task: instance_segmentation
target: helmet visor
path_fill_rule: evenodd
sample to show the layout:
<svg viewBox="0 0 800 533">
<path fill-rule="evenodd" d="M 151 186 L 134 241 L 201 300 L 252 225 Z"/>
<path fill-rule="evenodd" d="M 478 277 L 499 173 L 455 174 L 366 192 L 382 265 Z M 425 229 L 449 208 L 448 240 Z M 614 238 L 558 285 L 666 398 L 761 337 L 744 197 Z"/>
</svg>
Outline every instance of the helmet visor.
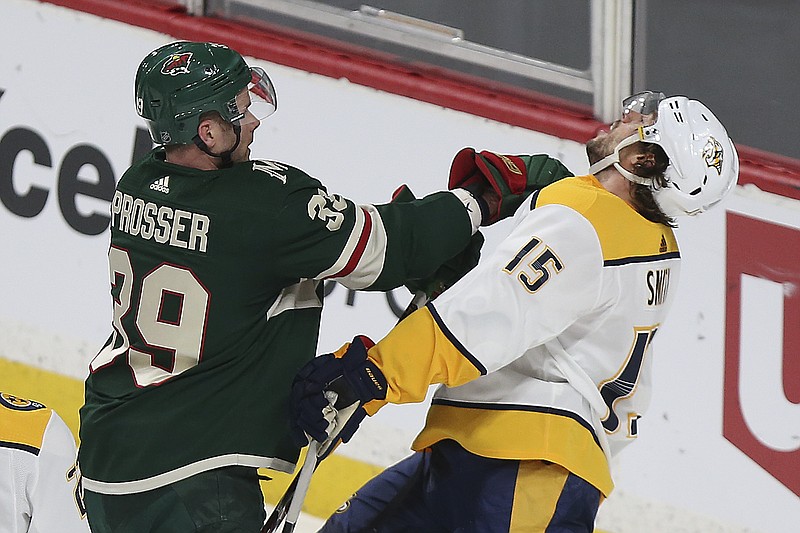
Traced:
<svg viewBox="0 0 800 533">
<path fill-rule="evenodd" d="M 247 87 L 247 93 L 243 92 L 236 100 L 240 108 L 241 115 L 238 119 L 240 125 L 244 125 L 253 122 L 260 121 L 274 113 L 277 108 L 277 99 L 274 87 L 266 72 L 261 67 L 250 67 L 251 80 Z"/>
<path fill-rule="evenodd" d="M 666 98 L 663 92 L 644 91 L 625 98 L 622 102 L 622 122 L 638 121 L 643 116 L 653 115 L 653 120 L 657 119 L 657 114 L 659 103 Z"/>
</svg>

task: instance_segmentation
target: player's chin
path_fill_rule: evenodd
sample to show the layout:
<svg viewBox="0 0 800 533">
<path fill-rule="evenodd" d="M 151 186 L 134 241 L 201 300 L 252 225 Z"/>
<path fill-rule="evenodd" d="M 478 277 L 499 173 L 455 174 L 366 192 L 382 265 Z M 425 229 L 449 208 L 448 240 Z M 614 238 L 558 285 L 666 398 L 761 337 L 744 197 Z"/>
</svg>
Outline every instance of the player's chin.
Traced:
<svg viewBox="0 0 800 533">
<path fill-rule="evenodd" d="M 248 144 L 248 146 L 237 151 L 236 158 L 235 156 L 236 162 L 243 162 L 249 160 L 251 154 L 251 150 L 249 146 Z"/>
</svg>

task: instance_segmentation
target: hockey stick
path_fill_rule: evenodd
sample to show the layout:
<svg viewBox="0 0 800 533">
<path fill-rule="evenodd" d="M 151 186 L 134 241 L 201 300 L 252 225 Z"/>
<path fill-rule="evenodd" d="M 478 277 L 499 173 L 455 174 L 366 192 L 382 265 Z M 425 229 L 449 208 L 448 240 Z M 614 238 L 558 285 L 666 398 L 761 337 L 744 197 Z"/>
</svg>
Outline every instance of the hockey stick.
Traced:
<svg viewBox="0 0 800 533">
<path fill-rule="evenodd" d="M 294 502 L 294 498 L 299 482 L 300 478 L 307 466 L 313 463 L 313 469 L 315 470 L 318 463 L 316 456 L 312 459 L 308 454 L 299 472 L 294 478 L 278 502 L 262 528 L 260 533 L 276 533 L 279 527 L 287 517 L 290 505 Z M 309 455 L 311 451 L 311 445 L 309 445 Z M 316 444 L 315 440 L 312 444 Z M 301 501 L 300 506 L 303 506 Z"/>
<path fill-rule="evenodd" d="M 329 384 L 329 389 L 324 392 L 331 406 L 327 408 L 334 414 L 334 420 L 338 422 L 337 426 L 333 428 L 333 432 L 323 443 L 312 439 L 309 445 L 303 465 L 286 490 L 262 528 L 261 533 L 276 533 L 281 523 L 285 521 L 283 533 L 291 533 L 297 520 L 310 483 L 311 476 L 321 461 L 330 455 L 341 442 L 337 440 L 347 423 L 361 406 L 355 397 L 342 390 L 336 393 L 338 378 Z"/>
<path fill-rule="evenodd" d="M 318 463 L 318 458 L 317 454 L 319 446 L 318 442 L 312 439 L 308 447 L 306 458 L 296 478 L 295 494 L 300 496 L 291 498 L 286 512 L 283 533 L 292 533 L 299 518 L 304 499 L 310 485 L 312 475 L 315 470 Z"/>
<path fill-rule="evenodd" d="M 321 461 L 318 461 L 317 453 L 320 444 L 312 439 L 304 462 L 299 472 L 294 478 L 276 505 L 259 533 L 277 533 L 280 524 L 286 521 L 282 533 L 289 533 L 293 531 L 310 483 L 311 476 Z M 398 323 L 422 306 L 429 300 L 424 292 L 417 292 L 400 317 Z M 324 449 L 323 459 L 331 454 L 333 450 Z M 301 485 L 301 478 L 306 479 L 303 472 L 308 479 Z M 296 510 L 296 514 L 292 517 L 291 510 Z M 312 458 L 312 446 L 314 446 Z"/>
</svg>

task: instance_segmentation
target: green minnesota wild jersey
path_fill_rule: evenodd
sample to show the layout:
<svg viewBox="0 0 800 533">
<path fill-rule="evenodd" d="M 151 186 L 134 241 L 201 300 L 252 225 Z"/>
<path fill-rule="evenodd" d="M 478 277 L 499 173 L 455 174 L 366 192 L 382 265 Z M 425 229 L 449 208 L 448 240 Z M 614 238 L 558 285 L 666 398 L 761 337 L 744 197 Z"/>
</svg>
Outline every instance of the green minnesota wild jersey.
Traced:
<svg viewBox="0 0 800 533">
<path fill-rule="evenodd" d="M 329 191 L 317 180 L 291 166 L 271 161 L 247 161 L 222 170 L 202 171 L 166 163 L 162 149 L 156 149 L 122 176 L 111 204 L 110 284 L 113 303 L 112 335 L 91 363 L 81 415 L 79 459 L 87 490 L 117 495 L 149 490 L 222 465 L 243 465 L 292 472 L 299 452 L 289 438 L 289 390 L 296 372 L 316 354 L 322 303 L 322 279 L 334 279 L 353 289 L 386 290 L 427 275 L 466 246 L 478 223 L 465 207 L 471 201 L 458 191 L 435 193 L 416 201 L 362 206 Z"/>
</svg>

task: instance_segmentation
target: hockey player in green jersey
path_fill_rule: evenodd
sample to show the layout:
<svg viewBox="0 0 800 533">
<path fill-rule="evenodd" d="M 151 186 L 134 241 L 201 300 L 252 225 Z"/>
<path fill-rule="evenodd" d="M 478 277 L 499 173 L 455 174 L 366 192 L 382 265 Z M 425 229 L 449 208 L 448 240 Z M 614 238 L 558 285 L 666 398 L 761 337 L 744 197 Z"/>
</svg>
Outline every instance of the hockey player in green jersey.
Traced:
<svg viewBox="0 0 800 533">
<path fill-rule="evenodd" d="M 224 46 L 207 43 L 175 42 L 156 49 L 141 62 L 134 82 L 137 111 L 147 122 L 157 147 L 122 175 L 111 203 L 110 283 L 113 302 L 112 335 L 91 363 L 81 418 L 79 462 L 84 478 L 88 517 L 93 532 L 258 531 L 265 518 L 256 468 L 292 472 L 300 451 L 290 436 L 288 396 L 295 373 L 316 354 L 322 304 L 322 280 L 332 279 L 352 289 L 388 290 L 415 279 L 424 279 L 466 248 L 478 228 L 510 215 L 528 193 L 570 173 L 559 162 L 545 156 L 525 156 L 520 165 L 508 166 L 499 155 L 456 169 L 464 174 L 464 187 L 435 193 L 418 200 L 362 206 L 328 190 L 320 181 L 287 164 L 250 158 L 250 145 L 261 120 L 277 109 L 275 90 L 263 69 L 248 66 L 240 54 Z"/>
</svg>

